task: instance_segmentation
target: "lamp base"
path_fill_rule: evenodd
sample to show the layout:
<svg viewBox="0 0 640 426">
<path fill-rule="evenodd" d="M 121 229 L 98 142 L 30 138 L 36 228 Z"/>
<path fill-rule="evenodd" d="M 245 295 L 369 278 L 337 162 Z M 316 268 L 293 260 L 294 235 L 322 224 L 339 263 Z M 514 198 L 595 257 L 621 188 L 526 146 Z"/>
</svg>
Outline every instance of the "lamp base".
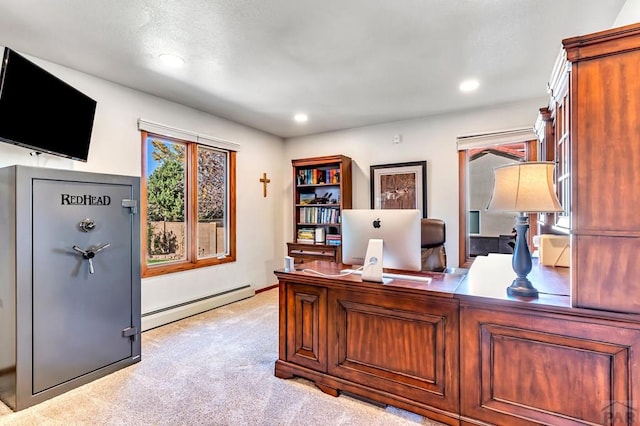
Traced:
<svg viewBox="0 0 640 426">
<path fill-rule="evenodd" d="M 538 298 L 538 291 L 531 283 L 527 278 L 518 277 L 512 282 L 511 286 L 507 287 L 507 294 L 511 296 L 516 296 L 534 298 Z"/>
</svg>

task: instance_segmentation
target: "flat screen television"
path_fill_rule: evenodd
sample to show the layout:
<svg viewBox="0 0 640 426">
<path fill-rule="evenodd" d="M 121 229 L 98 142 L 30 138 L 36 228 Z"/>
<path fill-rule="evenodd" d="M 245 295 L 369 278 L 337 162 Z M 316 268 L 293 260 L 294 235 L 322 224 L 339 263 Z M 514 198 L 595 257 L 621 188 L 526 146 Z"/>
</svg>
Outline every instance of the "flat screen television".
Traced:
<svg viewBox="0 0 640 426">
<path fill-rule="evenodd" d="M 344 209 L 341 214 L 342 230 L 342 262 L 351 265 L 365 265 L 362 273 L 364 281 L 366 279 L 367 265 L 371 263 L 370 256 L 376 256 L 376 269 L 375 274 L 382 274 L 382 268 L 386 268 L 410 271 L 421 271 L 421 214 L 418 209 Z M 383 241 L 377 253 L 369 250 L 373 248 L 370 242 Z M 378 259 L 380 249 L 382 249 L 382 258 Z M 380 277 L 374 278 L 369 280 L 380 281 Z"/>
<path fill-rule="evenodd" d="M 46 153 L 82 161 L 87 161 L 96 106 L 97 102 L 9 48 L 5 48 L 0 75 L 0 140 L 39 152 Z"/>
</svg>

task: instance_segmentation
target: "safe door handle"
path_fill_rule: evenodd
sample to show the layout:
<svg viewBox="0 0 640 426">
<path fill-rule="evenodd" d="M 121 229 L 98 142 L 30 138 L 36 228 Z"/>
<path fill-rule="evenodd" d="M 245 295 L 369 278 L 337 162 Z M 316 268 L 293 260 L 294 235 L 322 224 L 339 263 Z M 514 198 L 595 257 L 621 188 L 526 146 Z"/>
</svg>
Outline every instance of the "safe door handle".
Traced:
<svg viewBox="0 0 640 426">
<path fill-rule="evenodd" d="M 94 252 L 94 254 L 99 252 L 110 246 L 110 243 L 107 243 L 103 244 L 90 250 Z"/>
<path fill-rule="evenodd" d="M 89 266 L 89 270 L 90 274 L 94 274 L 94 269 L 92 260 L 95 256 L 99 252 L 110 246 L 110 243 L 106 243 L 95 247 L 91 247 L 85 250 L 76 245 L 72 246 L 73 250 L 81 254 L 83 258 L 88 260 Z"/>
</svg>

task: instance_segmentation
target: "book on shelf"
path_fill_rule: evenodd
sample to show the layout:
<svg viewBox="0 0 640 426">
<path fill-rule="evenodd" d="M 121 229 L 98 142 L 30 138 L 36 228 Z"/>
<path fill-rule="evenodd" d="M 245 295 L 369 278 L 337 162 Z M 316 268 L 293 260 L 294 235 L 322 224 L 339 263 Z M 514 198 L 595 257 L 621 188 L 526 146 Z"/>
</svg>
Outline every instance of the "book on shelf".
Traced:
<svg viewBox="0 0 640 426">
<path fill-rule="evenodd" d="M 303 223 L 312 224 L 331 224 L 339 222 L 339 209 L 334 207 L 301 207 L 299 213 L 299 221 Z"/>
<path fill-rule="evenodd" d="M 339 168 L 334 168 L 330 169 L 299 169 L 296 176 L 296 181 L 297 185 L 306 185 L 329 184 L 336 184 L 340 183 L 340 172 Z"/>
<path fill-rule="evenodd" d="M 326 171 L 326 175 L 325 179 L 326 183 L 330 183 L 335 184 L 340 183 L 340 174 L 339 169 L 330 169 Z"/>
<path fill-rule="evenodd" d="M 339 234 L 327 234 L 325 238 L 325 241 L 327 245 L 341 245 L 341 235 Z"/>
<path fill-rule="evenodd" d="M 314 241 L 315 235 L 315 229 L 313 228 L 301 228 L 297 230 L 297 241 L 300 242 L 300 240 L 309 241 Z"/>
</svg>

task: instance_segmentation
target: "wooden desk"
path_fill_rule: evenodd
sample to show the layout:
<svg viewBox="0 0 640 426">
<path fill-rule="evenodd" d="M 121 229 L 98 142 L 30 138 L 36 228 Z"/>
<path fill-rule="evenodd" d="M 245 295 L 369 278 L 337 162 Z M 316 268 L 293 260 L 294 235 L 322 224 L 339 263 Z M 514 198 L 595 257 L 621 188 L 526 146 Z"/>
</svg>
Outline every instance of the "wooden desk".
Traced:
<svg viewBox="0 0 640 426">
<path fill-rule="evenodd" d="M 275 366 L 275 375 L 284 379 L 299 376 L 314 381 L 319 388 L 333 396 L 343 391 L 412 411 L 443 423 L 454 425 L 532 425 L 637 424 L 640 389 L 640 320 L 639 316 L 571 307 L 569 292 L 569 269 L 535 266 L 529 277 L 541 293 L 537 300 L 507 296 L 506 288 L 514 278 L 509 254 L 477 258 L 466 276 L 433 273 L 431 284 L 415 281 L 396 280 L 388 284 L 362 282 L 359 276 L 323 277 L 307 272 L 275 272 L 280 282 L 279 358 Z M 326 274 L 338 274 L 343 265 L 326 262 L 314 262 L 296 266 L 313 269 Z"/>
<path fill-rule="evenodd" d="M 449 424 L 457 424 L 458 408 L 458 306 L 452 294 L 462 277 L 437 273 L 427 274 L 433 278 L 431 283 L 395 279 L 388 284 L 362 282 L 360 276 L 324 277 L 308 272 L 290 272 L 276 271 L 280 284 L 280 309 L 279 358 L 275 366 L 275 375 L 284 379 L 299 376 L 312 380 L 324 392 L 337 396 L 339 391 L 346 391 L 372 400 L 406 409 Z M 303 266 L 327 274 L 338 274 L 343 265 L 327 262 L 314 261 Z"/>
</svg>

